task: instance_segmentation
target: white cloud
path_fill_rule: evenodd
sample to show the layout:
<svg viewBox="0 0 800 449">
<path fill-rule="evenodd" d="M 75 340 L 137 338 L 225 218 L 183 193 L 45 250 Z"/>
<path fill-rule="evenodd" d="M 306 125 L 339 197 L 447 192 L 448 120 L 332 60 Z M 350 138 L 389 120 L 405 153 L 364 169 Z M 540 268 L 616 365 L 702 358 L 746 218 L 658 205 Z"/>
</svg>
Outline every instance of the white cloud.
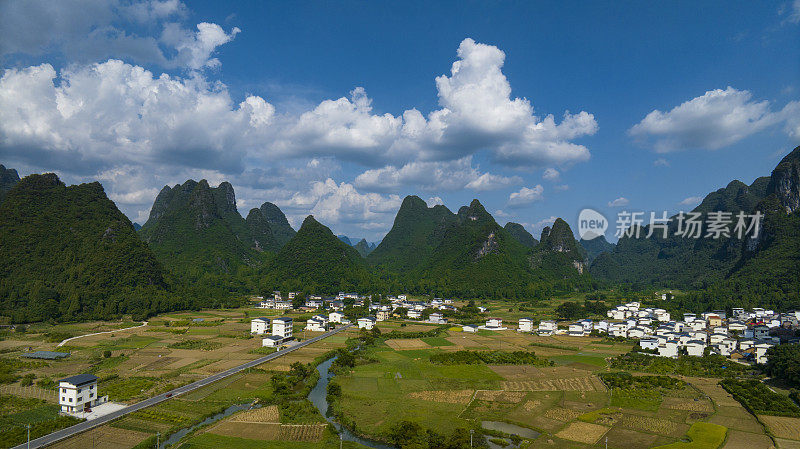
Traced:
<svg viewBox="0 0 800 449">
<path fill-rule="evenodd" d="M 185 28 L 179 23 L 169 21 L 186 18 L 188 10 L 182 2 L 175 0 L 122 1 L 118 0 L 71 0 L 55 1 L 33 0 L 10 0 L 0 3 L 0 55 L 17 54 L 37 55 L 50 52 L 59 52 L 64 54 L 70 62 L 91 62 L 112 58 L 122 59 L 140 64 L 154 64 L 167 68 L 181 68 L 196 69 L 219 67 L 219 61 L 212 56 L 218 47 L 232 40 L 240 29 L 234 27 L 230 33 L 226 33 L 219 25 L 210 23 L 198 23 L 196 32 Z M 140 35 L 125 30 L 126 25 L 145 25 L 145 30 L 163 28 L 160 36 Z"/>
<path fill-rule="evenodd" d="M 554 190 L 559 191 L 564 191 L 569 190 L 569 185 L 565 184 L 560 184 L 562 185 L 558 185 L 554 186 Z"/>
<path fill-rule="evenodd" d="M 251 96 L 236 106 L 223 85 L 207 83 L 200 75 L 187 78 L 171 77 L 164 74 L 158 77 L 140 67 L 127 64 L 117 60 L 110 60 L 104 63 L 62 70 L 58 82 L 56 71 L 48 64 L 19 69 L 7 69 L 0 80 L 0 139 L 4 154 L 41 166 L 56 166 L 68 171 L 84 172 L 127 164 L 178 164 L 188 167 L 213 169 L 228 172 L 241 170 L 243 157 L 247 151 L 261 145 L 267 134 L 275 109 L 260 97 Z"/>
<path fill-rule="evenodd" d="M 436 205 L 444 205 L 443 201 L 440 197 L 436 196 L 432 197 L 431 197 L 426 200 L 426 203 L 428 207 L 432 207 Z"/>
<path fill-rule="evenodd" d="M 481 173 L 476 167 L 472 166 L 472 157 L 468 156 L 459 160 L 443 162 L 434 162 L 426 161 L 409 163 L 399 168 L 392 166 L 367 170 L 356 177 L 355 186 L 372 191 L 395 191 L 404 186 L 412 186 L 419 189 L 433 191 L 470 189 L 478 191 L 492 190 L 523 182 L 518 176 L 507 177 L 488 173 Z"/>
<path fill-rule="evenodd" d="M 560 176 L 560 175 L 559 171 L 553 168 L 548 168 L 544 171 L 543 176 L 543 178 L 547 180 L 554 181 L 558 180 Z"/>
<path fill-rule="evenodd" d="M 800 0 L 792 0 L 790 7 L 788 9 L 788 18 L 785 20 L 790 23 L 796 24 L 800 23 Z"/>
<path fill-rule="evenodd" d="M 386 196 L 375 193 L 360 194 L 353 185 L 344 182 L 337 184 L 333 179 L 329 178 L 324 181 L 313 182 L 307 191 L 294 193 L 288 200 L 277 203 L 282 207 L 286 207 L 289 213 L 313 214 L 317 220 L 329 226 L 333 226 L 345 224 L 355 225 L 363 229 L 381 229 L 388 230 L 396 212 L 403 200 L 397 195 L 390 195 Z M 295 221 L 300 221 L 298 216 Z"/>
<path fill-rule="evenodd" d="M 537 185 L 532 188 L 522 187 L 519 191 L 510 193 L 508 200 L 508 205 L 511 207 L 517 207 L 527 205 L 543 199 L 543 188 L 541 185 Z"/>
<path fill-rule="evenodd" d="M 415 161 L 445 161 L 461 159 L 481 150 L 488 150 L 498 162 L 518 166 L 562 165 L 588 160 L 589 149 L 570 141 L 580 137 L 595 134 L 598 125 L 591 114 L 584 112 L 576 114 L 565 113 L 562 122 L 557 124 L 551 114 L 542 119 L 533 114 L 533 108 L 526 98 L 511 98 L 511 86 L 502 71 L 505 54 L 495 46 L 477 43 L 471 39 L 464 39 L 458 49 L 458 60 L 453 63 L 450 76 L 443 75 L 436 78 L 440 109 L 432 111 L 426 117 L 416 109 L 407 110 L 397 116 L 386 113 L 379 115 L 372 113 L 371 102 L 363 88 L 357 87 L 348 98 L 324 101 L 318 107 L 301 115 L 297 121 L 288 126 L 275 146 L 288 154 L 327 154 L 376 166 L 389 162 L 393 165 Z"/>
<path fill-rule="evenodd" d="M 654 159 L 653 165 L 657 167 L 669 167 L 670 165 L 669 161 L 668 161 L 664 158 L 659 158 L 655 160 Z"/>
<path fill-rule="evenodd" d="M 629 204 L 629 200 L 627 198 L 623 197 L 619 197 L 612 201 L 608 202 L 608 206 L 611 207 L 621 207 L 625 206 Z"/>
<path fill-rule="evenodd" d="M 543 219 L 531 224 L 527 224 L 523 223 L 524 226 L 531 228 L 532 232 L 537 239 L 539 239 L 541 235 L 541 232 L 545 227 L 552 226 L 557 219 L 558 218 L 554 216 L 550 216 L 550 217 Z"/>
<path fill-rule="evenodd" d="M 174 49 L 177 54 L 174 59 L 174 65 L 187 67 L 192 69 L 215 68 L 221 65 L 220 60 L 211 57 L 218 47 L 232 41 L 241 30 L 237 27 L 233 28 L 230 33 L 226 33 L 218 24 L 204 22 L 196 25 L 198 31 L 194 32 L 183 29 L 181 25 L 176 23 L 165 24 L 161 37 L 161 41 Z"/>
<path fill-rule="evenodd" d="M 800 101 L 794 101 L 787 104 L 780 113 L 780 117 L 784 120 L 784 131 L 796 142 L 800 142 Z"/>
<path fill-rule="evenodd" d="M 692 196 L 686 198 L 679 202 L 679 205 L 684 206 L 695 206 L 702 202 L 703 198 L 704 197 L 698 196 Z"/>
<path fill-rule="evenodd" d="M 750 91 L 742 91 L 729 87 L 725 90 L 719 89 L 708 91 L 703 95 L 685 102 L 667 112 L 656 110 L 649 113 L 644 119 L 629 130 L 629 134 L 646 146 L 660 153 L 690 149 L 702 149 L 715 150 L 735 143 L 780 121 L 781 117 L 770 111 L 769 101 L 753 101 Z"/>
</svg>

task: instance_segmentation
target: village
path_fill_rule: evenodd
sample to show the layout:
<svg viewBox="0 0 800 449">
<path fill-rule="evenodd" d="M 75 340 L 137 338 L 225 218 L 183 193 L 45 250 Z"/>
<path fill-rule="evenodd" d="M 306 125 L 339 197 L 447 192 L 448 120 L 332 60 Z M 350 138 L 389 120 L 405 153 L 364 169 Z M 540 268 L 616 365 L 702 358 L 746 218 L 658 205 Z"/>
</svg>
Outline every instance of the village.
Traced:
<svg viewBox="0 0 800 449">
<path fill-rule="evenodd" d="M 594 321 L 588 318 L 577 320 L 537 320 L 528 317 L 518 318 L 516 331 L 542 336 L 567 335 L 574 337 L 601 336 L 638 341 L 638 351 L 662 357 L 676 358 L 680 355 L 701 356 L 708 354 L 718 354 L 740 363 L 766 364 L 768 348 L 783 343 L 797 343 L 800 339 L 796 333 L 800 326 L 800 310 L 782 313 L 762 308 L 733 308 L 730 316 L 723 310 L 701 313 L 684 313 L 681 320 L 674 320 L 664 308 L 642 307 L 640 302 L 634 301 L 619 305 L 607 311 L 607 320 Z M 344 313 L 345 301 L 351 301 L 353 307 L 367 307 L 371 315 L 357 318 L 356 323 L 360 329 L 370 330 L 379 322 L 394 318 L 413 320 L 434 324 L 449 324 L 444 312 L 458 310 L 452 299 L 410 300 L 408 295 L 388 296 L 383 303 L 370 303 L 371 296 L 340 292 L 336 298 L 312 296 L 303 303 L 301 310 L 308 311 L 327 310 L 327 314 L 316 314 L 306 321 L 304 329 L 310 331 L 327 331 L 334 325 L 352 324 Z M 272 327 L 269 318 L 259 317 L 251 321 L 251 333 L 258 335 L 271 334 L 263 337 L 263 347 L 277 347 L 292 340 L 292 319 L 287 317 L 272 319 Z M 508 329 L 501 318 L 488 317 L 483 325 L 464 324 L 460 327 L 465 332 L 476 332 L 480 330 L 503 331 Z M 288 293 L 288 302 L 281 299 L 280 292 L 275 292 L 273 299 L 260 302 L 259 307 L 281 310 L 291 310 L 296 293 Z M 481 314 L 488 310 L 484 307 L 476 307 Z"/>
</svg>

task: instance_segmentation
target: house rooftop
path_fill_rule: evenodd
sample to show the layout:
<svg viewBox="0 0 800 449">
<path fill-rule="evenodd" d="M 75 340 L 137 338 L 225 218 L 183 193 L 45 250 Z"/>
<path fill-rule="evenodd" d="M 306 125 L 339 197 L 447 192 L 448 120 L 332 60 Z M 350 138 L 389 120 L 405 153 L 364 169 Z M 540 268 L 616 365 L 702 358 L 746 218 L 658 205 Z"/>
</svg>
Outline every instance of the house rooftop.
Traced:
<svg viewBox="0 0 800 449">
<path fill-rule="evenodd" d="M 59 382 L 66 382 L 73 385 L 78 386 L 84 385 L 90 383 L 95 382 L 99 379 L 95 375 L 83 373 L 85 374 L 81 374 L 72 376 L 65 378 L 59 380 Z"/>
</svg>

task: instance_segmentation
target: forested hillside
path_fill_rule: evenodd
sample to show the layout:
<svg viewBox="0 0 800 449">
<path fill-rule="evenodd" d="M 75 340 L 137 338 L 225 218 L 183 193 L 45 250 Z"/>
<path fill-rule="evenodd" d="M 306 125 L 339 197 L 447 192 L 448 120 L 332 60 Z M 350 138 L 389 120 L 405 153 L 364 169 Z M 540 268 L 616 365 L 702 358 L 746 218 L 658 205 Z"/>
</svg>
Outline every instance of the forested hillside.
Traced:
<svg viewBox="0 0 800 449">
<path fill-rule="evenodd" d="M 29 175 L 17 183 L 7 194 L 0 208 L 0 309 L 15 322 L 50 320 L 62 321 L 78 319 L 105 318 L 124 313 L 143 316 L 150 312 L 188 306 L 166 293 L 167 285 L 162 267 L 148 247 L 137 236 L 130 222 L 107 197 L 101 185 L 97 182 L 66 187 L 55 174 Z"/>
</svg>

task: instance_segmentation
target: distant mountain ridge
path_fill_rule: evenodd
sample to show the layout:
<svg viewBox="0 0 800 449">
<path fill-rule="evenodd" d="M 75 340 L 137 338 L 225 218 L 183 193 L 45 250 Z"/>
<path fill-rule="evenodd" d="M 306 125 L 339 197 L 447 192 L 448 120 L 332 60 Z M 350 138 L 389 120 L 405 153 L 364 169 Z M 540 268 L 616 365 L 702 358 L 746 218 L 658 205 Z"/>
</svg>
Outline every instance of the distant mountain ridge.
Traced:
<svg viewBox="0 0 800 449">
<path fill-rule="evenodd" d="M 521 224 L 512 222 L 508 222 L 503 228 L 512 235 L 518 241 L 525 246 L 532 249 L 540 242 L 534 238 L 533 235 L 528 232 Z"/>
<path fill-rule="evenodd" d="M 724 306 L 723 300 L 735 301 L 742 306 L 764 304 L 776 307 L 800 307 L 800 194 L 800 147 L 797 147 L 778 164 L 769 177 L 759 177 L 749 186 L 735 179 L 725 187 L 709 194 L 693 211 L 702 213 L 705 218 L 710 211 L 730 212 L 734 217 L 741 211 L 751 215 L 757 211 L 764 214 L 759 235 L 756 239 L 747 238 L 740 240 L 734 236 L 715 239 L 705 237 L 707 228 L 702 228 L 703 237 L 696 239 L 675 237 L 676 223 L 670 223 L 670 234 L 668 238 L 622 237 L 612 252 L 601 254 L 594 260 L 590 272 L 597 278 L 616 283 L 630 283 L 636 286 L 667 286 L 688 289 L 706 290 L 702 300 Z M 735 221 L 728 227 L 732 234 Z M 642 234 L 646 235 L 649 228 L 645 227 Z"/>
<path fill-rule="evenodd" d="M 16 185 L 20 180 L 18 173 L 15 169 L 7 168 L 0 164 L 0 203 L 2 201 L 8 191 Z"/>
</svg>

